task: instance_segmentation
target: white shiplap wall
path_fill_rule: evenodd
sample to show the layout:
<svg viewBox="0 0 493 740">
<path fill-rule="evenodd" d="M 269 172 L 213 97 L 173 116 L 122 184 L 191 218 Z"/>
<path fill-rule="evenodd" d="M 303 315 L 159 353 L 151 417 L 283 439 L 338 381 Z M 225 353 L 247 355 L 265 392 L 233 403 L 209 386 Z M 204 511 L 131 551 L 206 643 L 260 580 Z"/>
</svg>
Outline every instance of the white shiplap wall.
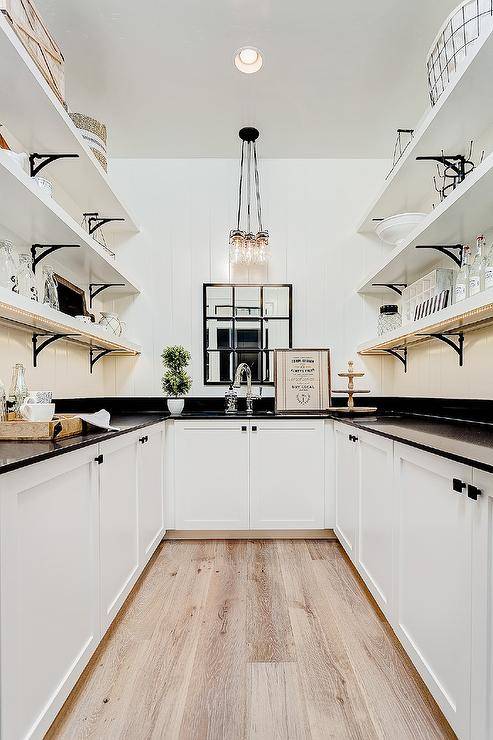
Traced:
<svg viewBox="0 0 493 740">
<path fill-rule="evenodd" d="M 330 346 L 333 352 L 333 371 L 341 369 L 354 354 L 354 347 L 374 332 L 375 310 L 371 302 L 355 294 L 354 287 L 383 249 L 373 240 L 355 233 L 355 224 L 388 168 L 388 162 L 379 160 L 263 160 L 261 173 L 264 207 L 264 220 L 271 233 L 272 257 L 267 271 L 247 274 L 230 269 L 228 257 L 228 231 L 234 225 L 238 162 L 234 160 L 214 159 L 191 160 L 116 160 L 110 164 L 124 196 L 137 215 L 143 231 L 125 247 L 125 258 L 146 291 L 136 299 L 121 302 L 130 333 L 144 345 L 144 353 L 140 360 L 121 359 L 105 361 L 106 387 L 124 395 L 160 395 L 161 362 L 160 354 L 165 344 L 180 343 L 192 350 L 193 395 L 216 395 L 219 389 L 204 386 L 202 360 L 202 286 L 204 282 L 292 282 L 294 287 L 294 316 L 293 337 L 295 346 Z M 380 360 L 372 361 L 368 387 L 380 392 Z"/>
</svg>

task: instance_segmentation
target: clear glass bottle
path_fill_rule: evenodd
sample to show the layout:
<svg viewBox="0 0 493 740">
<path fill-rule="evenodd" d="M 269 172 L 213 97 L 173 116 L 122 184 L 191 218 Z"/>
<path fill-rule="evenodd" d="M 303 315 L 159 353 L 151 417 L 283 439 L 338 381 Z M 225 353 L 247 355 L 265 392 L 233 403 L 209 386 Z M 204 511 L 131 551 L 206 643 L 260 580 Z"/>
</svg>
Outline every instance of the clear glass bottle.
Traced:
<svg viewBox="0 0 493 740">
<path fill-rule="evenodd" d="M 4 384 L 0 378 L 0 421 L 7 421 L 7 405 L 6 390 Z"/>
<path fill-rule="evenodd" d="M 0 243 L 0 286 L 14 291 L 16 287 L 16 276 L 18 268 L 12 242 L 8 240 L 2 240 Z"/>
<path fill-rule="evenodd" d="M 401 327 L 402 323 L 402 319 L 398 309 L 398 306 L 394 304 L 389 304 L 380 306 L 380 312 L 377 327 L 377 334 L 380 336 L 388 332 Z"/>
<path fill-rule="evenodd" d="M 228 390 L 225 393 L 225 413 L 237 413 L 237 399 L 238 397 L 233 385 L 230 385 Z"/>
<path fill-rule="evenodd" d="M 43 292 L 44 294 L 43 303 L 56 310 L 59 310 L 58 289 L 58 284 L 55 277 L 53 267 L 46 264 L 43 267 L 43 279 L 44 287 Z"/>
<path fill-rule="evenodd" d="M 462 262 L 461 266 L 456 276 L 454 290 L 454 303 L 457 303 L 467 298 L 469 294 L 469 283 L 470 261 L 470 249 L 469 245 L 465 245 L 463 249 Z"/>
<path fill-rule="evenodd" d="M 29 393 L 25 377 L 25 367 L 20 363 L 16 363 L 13 368 L 12 377 L 8 400 L 10 405 L 15 413 L 18 414 L 20 407 Z"/>
<path fill-rule="evenodd" d="M 486 254 L 485 259 L 485 289 L 493 288 L 493 244 L 492 244 Z"/>
<path fill-rule="evenodd" d="M 485 282 L 485 262 L 484 258 L 485 240 L 483 235 L 479 235 L 477 239 L 475 255 L 471 265 L 469 276 L 469 296 L 475 295 L 484 290 Z"/>
<path fill-rule="evenodd" d="M 17 274 L 17 283 L 16 292 L 20 295 L 36 301 L 38 300 L 38 293 L 36 285 L 36 281 L 32 266 L 32 258 L 29 253 L 19 255 L 19 266 Z"/>
</svg>

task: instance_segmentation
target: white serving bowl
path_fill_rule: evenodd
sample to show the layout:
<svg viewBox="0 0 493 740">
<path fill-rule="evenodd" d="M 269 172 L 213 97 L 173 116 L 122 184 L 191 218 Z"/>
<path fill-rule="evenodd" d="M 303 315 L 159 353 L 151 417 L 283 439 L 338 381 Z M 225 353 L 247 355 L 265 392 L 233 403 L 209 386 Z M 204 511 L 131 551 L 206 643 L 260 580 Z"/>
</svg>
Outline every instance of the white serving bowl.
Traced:
<svg viewBox="0 0 493 740">
<path fill-rule="evenodd" d="M 387 218 L 377 223 L 375 231 L 379 238 L 385 243 L 393 246 L 397 246 L 404 242 L 407 237 L 420 222 L 428 215 L 424 213 L 402 213 Z"/>
</svg>

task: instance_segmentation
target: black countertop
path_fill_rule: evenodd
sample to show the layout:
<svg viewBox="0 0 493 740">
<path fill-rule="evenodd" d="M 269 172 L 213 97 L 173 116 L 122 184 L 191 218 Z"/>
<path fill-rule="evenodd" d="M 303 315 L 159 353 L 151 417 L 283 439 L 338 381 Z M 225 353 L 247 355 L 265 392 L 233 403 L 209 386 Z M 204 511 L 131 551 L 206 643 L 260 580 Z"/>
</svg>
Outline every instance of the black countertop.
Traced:
<svg viewBox="0 0 493 740">
<path fill-rule="evenodd" d="M 297 415 L 276 414 L 268 409 L 248 417 L 244 412 L 229 416 L 217 408 L 210 410 L 194 410 L 172 418 L 176 421 L 220 419 L 224 420 L 247 419 L 253 420 L 284 419 L 335 419 L 354 428 L 368 431 L 489 472 L 493 472 L 493 424 L 462 421 L 408 414 L 397 415 L 388 412 L 383 416 L 348 417 L 337 414 Z M 0 474 L 97 443 L 158 423 L 170 417 L 165 411 L 148 413 L 112 414 L 111 424 L 117 426 L 119 431 L 98 431 L 56 442 L 0 442 Z"/>
<path fill-rule="evenodd" d="M 337 419 L 355 428 L 365 430 L 424 450 L 489 472 L 493 472 L 493 425 L 418 416 L 395 416 L 389 415 L 381 417 L 339 418 Z"/>
<path fill-rule="evenodd" d="M 87 434 L 51 442 L 47 441 L 0 441 L 0 474 L 4 473 L 91 445 L 158 423 L 164 419 L 166 415 L 152 414 L 130 415 L 112 416 L 111 421 L 112 426 L 119 427 L 119 431 L 94 431 Z"/>
</svg>

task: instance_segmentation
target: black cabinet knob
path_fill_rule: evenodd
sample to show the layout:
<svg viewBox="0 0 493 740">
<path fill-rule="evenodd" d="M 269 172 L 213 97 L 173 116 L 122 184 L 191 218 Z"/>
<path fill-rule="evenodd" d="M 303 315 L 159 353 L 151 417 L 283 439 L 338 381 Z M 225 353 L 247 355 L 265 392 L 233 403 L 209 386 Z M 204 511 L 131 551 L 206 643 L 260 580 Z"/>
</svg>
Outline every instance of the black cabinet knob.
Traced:
<svg viewBox="0 0 493 740">
<path fill-rule="evenodd" d="M 482 494 L 481 490 L 476 487 L 472 485 L 468 485 L 467 488 L 467 494 L 470 499 L 477 501 L 478 497 Z"/>
<path fill-rule="evenodd" d="M 257 427 L 255 424 L 253 427 L 252 425 L 252 430 L 253 432 L 257 432 Z"/>
<path fill-rule="evenodd" d="M 458 493 L 462 493 L 466 487 L 466 485 L 462 480 L 454 478 L 453 481 L 453 490 Z"/>
<path fill-rule="evenodd" d="M 248 431 L 247 430 L 247 426 L 243 425 L 241 427 L 241 431 L 244 432 Z"/>
</svg>

